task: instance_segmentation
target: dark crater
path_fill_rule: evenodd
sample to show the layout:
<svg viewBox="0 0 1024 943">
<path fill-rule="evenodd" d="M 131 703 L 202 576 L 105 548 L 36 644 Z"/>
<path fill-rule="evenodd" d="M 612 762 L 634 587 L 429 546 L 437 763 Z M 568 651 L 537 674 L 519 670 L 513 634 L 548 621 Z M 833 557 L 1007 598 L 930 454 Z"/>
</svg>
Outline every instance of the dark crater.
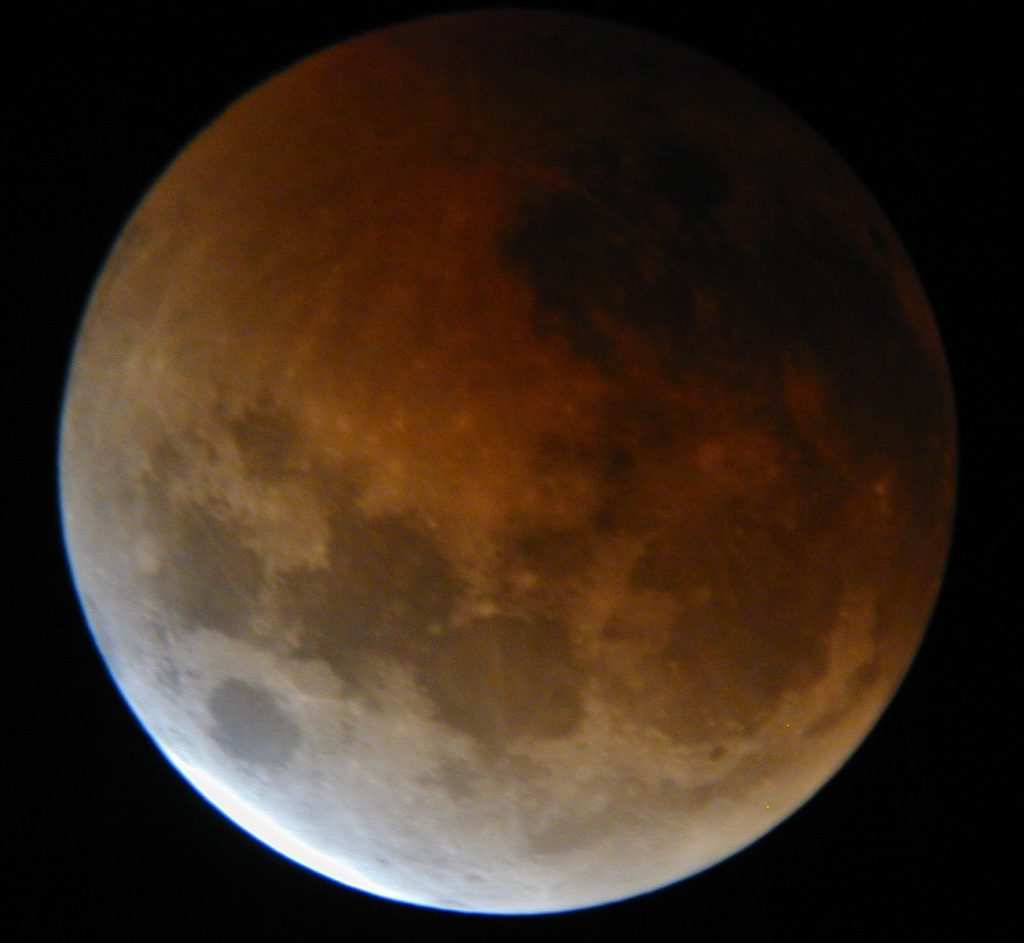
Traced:
<svg viewBox="0 0 1024 943">
<path fill-rule="evenodd" d="M 224 751 L 236 759 L 259 766 L 271 767 L 286 764 L 296 751 L 302 738 L 299 726 L 280 706 L 271 692 L 238 679 L 228 679 L 215 689 L 209 698 L 208 707 L 215 724 L 210 732 L 211 736 Z"/>
</svg>

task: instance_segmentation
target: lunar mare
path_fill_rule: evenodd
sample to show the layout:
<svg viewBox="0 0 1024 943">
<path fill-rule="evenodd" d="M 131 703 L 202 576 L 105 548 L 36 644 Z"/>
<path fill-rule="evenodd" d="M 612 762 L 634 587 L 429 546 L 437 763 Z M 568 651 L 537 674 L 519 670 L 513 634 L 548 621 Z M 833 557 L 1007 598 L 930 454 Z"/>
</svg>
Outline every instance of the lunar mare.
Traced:
<svg viewBox="0 0 1024 943">
<path fill-rule="evenodd" d="M 702 870 L 753 842 L 810 798 L 854 750 L 886 707 L 918 647 L 942 577 L 954 500 L 955 442 L 951 391 L 935 323 L 907 256 L 887 220 L 839 158 L 789 112 L 736 74 L 675 43 L 599 21 L 553 14 L 493 12 L 433 18 L 369 34 L 307 59 L 241 99 L 192 142 L 156 184 L 126 226 L 94 290 L 72 362 L 61 432 L 61 498 L 69 556 L 89 623 L 111 672 L 134 711 L 170 761 L 225 813 L 295 860 L 357 888 L 412 903 L 464 911 L 531 913 L 587 907 L 648 891 Z"/>
</svg>

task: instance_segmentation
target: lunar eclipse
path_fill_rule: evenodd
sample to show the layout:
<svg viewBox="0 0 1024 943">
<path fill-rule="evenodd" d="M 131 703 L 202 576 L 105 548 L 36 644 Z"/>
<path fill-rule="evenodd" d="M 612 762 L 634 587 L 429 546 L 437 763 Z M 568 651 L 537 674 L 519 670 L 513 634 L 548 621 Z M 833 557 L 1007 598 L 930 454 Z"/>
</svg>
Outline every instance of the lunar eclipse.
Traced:
<svg viewBox="0 0 1024 943">
<path fill-rule="evenodd" d="M 80 596 L 101 653 L 129 704 L 168 759 L 224 812 L 290 857 L 342 882 L 390 898 L 442 909 L 495 913 L 559 912 L 618 900 L 683 879 L 741 850 L 807 801 L 861 743 L 888 704 L 918 648 L 941 581 L 954 506 L 955 438 L 950 380 L 929 304 L 896 232 L 842 160 L 794 115 L 732 70 L 667 39 L 597 20 L 536 13 L 484 13 L 423 20 L 357 37 L 284 71 L 228 109 L 188 146 L 147 195 L 121 234 L 93 293 L 73 357 L 61 430 L 61 498 L 67 546 Z"/>
</svg>

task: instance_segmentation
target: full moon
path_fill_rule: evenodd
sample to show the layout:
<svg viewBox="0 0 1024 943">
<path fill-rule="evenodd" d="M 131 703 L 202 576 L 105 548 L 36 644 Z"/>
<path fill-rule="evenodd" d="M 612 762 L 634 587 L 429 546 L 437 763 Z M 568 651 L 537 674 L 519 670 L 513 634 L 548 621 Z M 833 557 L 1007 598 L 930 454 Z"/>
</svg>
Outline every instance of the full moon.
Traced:
<svg viewBox="0 0 1024 943">
<path fill-rule="evenodd" d="M 344 884 L 395 900 L 456 911 L 512 914 L 563 911 L 613 902 L 679 881 L 738 852 L 797 810 L 836 772 L 885 710 L 918 649 L 944 573 L 955 497 L 956 451 L 952 390 L 934 318 L 907 254 L 883 213 L 839 157 L 796 116 L 737 73 L 680 44 L 609 22 L 553 13 L 496 11 L 432 17 L 366 34 L 304 60 L 243 97 L 185 147 L 128 220 L 94 288 L 71 363 L 62 418 L 59 471 L 66 544 L 80 598 L 101 655 L 130 707 L 168 760 L 226 815 L 290 858 Z"/>
</svg>

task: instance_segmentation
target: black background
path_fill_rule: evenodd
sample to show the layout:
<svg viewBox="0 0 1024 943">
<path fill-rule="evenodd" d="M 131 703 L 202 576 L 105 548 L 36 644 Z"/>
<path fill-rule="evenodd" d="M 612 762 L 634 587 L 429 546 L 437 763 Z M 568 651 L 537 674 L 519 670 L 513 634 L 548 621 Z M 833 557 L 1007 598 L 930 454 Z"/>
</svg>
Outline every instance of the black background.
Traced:
<svg viewBox="0 0 1024 943">
<path fill-rule="evenodd" d="M 950 932 L 955 939 L 996 939 L 1007 864 L 992 860 L 1010 838 L 1017 804 L 1003 784 L 1016 741 L 999 730 L 1009 717 L 1002 695 L 1013 686 L 1011 642 L 1017 614 L 999 605 L 998 533 L 1012 525 L 1011 480 L 1010 318 L 1021 302 L 1008 288 L 1014 245 L 1009 208 L 1010 136 L 1018 104 L 1011 101 L 1008 25 L 975 6 L 967 13 L 888 13 L 842 2 L 813 12 L 690 4 L 668 15 L 648 3 L 565 6 L 671 34 L 747 74 L 792 107 L 842 153 L 876 196 L 910 251 L 935 308 L 957 391 L 961 441 L 961 497 L 947 577 L 925 645 L 888 713 L 848 765 L 801 811 L 750 849 L 682 884 L 629 902 L 572 914 L 533 918 L 487 918 L 406 907 L 347 890 L 294 866 L 227 822 L 170 769 L 119 698 L 85 629 L 64 558 L 58 524 L 55 454 L 61 392 L 76 328 L 92 284 L 122 223 L 156 176 L 195 133 L 249 87 L 312 52 L 363 30 L 446 7 L 378 4 L 373 14 L 270 1 L 154 9 L 101 4 L 39 10 L 7 35 L 4 135 L 8 282 L 5 348 L 9 439 L 4 461 L 14 556 L 7 665 L 10 731 L 5 859 L 14 870 L 12 903 L 0 910 L 0 938 L 15 940 L 78 940 L 106 932 L 123 939 L 388 939 L 435 932 L 447 939 L 540 940 L 561 938 L 724 940 L 925 940 Z"/>
</svg>

